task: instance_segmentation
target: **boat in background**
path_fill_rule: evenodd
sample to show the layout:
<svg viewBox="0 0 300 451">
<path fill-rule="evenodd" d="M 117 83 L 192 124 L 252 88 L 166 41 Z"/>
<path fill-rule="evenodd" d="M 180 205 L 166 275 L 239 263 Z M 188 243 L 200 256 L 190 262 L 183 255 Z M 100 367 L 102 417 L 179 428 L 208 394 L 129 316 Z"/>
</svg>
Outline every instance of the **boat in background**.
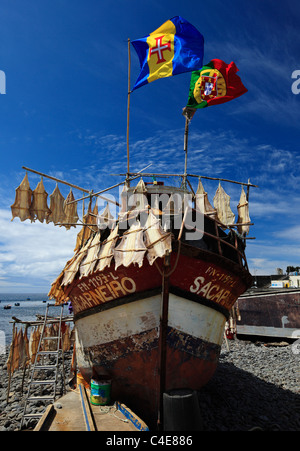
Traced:
<svg viewBox="0 0 300 451">
<path fill-rule="evenodd" d="M 255 288 L 248 291 L 239 297 L 236 307 L 238 310 L 236 317 L 236 333 L 240 335 L 295 339 L 300 338 L 300 289 L 286 288 L 267 288 L 263 289 L 259 288 Z"/>
<path fill-rule="evenodd" d="M 7 305 L 6 305 L 2 308 L 7 309 L 11 309 L 11 305 L 9 304 Z"/>
</svg>

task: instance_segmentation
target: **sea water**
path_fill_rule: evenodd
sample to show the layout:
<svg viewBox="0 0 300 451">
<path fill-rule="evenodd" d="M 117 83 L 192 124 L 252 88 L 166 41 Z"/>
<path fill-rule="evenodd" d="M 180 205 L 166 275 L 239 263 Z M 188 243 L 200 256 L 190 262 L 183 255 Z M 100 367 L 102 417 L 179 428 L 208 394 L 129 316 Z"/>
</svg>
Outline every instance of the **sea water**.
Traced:
<svg viewBox="0 0 300 451">
<path fill-rule="evenodd" d="M 15 294 L 11 293 L 8 294 L 0 293 L 0 352 L 3 353 L 4 348 L 10 345 L 12 338 L 12 332 L 13 328 L 12 319 L 13 316 L 23 321 L 36 321 L 36 315 L 45 315 L 47 305 L 50 301 L 45 293 L 19 293 Z M 3 309 L 7 304 L 11 305 L 11 309 Z M 48 314 L 53 315 L 53 308 Z M 19 306 L 15 306 L 15 303 L 19 303 Z M 52 300 L 51 304 L 55 302 Z M 67 307 L 66 309 L 66 315 L 67 313 Z"/>
</svg>

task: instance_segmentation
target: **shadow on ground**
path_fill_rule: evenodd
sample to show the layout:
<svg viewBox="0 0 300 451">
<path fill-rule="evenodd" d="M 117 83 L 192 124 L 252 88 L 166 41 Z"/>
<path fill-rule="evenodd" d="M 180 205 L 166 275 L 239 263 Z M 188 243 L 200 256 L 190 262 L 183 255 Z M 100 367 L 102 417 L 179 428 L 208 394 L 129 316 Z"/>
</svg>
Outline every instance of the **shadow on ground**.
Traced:
<svg viewBox="0 0 300 451">
<path fill-rule="evenodd" d="M 283 389 L 273 384 L 264 381 L 244 370 L 238 368 L 230 363 L 219 363 L 216 373 L 212 379 L 198 394 L 201 413 L 203 421 L 203 431 L 247 431 L 251 430 L 276 431 L 300 431 L 300 396 L 288 390 Z"/>
</svg>

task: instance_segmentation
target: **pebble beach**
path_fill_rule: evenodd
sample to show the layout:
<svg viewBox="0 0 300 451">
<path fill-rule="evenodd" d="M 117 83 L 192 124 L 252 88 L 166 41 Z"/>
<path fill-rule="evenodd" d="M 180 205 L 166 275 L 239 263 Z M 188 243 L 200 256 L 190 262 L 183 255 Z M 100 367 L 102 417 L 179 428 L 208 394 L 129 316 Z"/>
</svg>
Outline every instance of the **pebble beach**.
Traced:
<svg viewBox="0 0 300 451">
<path fill-rule="evenodd" d="M 229 351 L 226 342 L 223 343 L 218 369 L 212 379 L 198 394 L 200 408 L 202 419 L 201 430 L 206 431 L 300 431 L 300 391 L 299 387 L 300 373 L 300 349 L 297 343 L 274 342 L 276 343 L 254 342 L 236 339 L 228 341 Z M 23 395 L 21 391 L 21 382 L 23 375 L 23 370 L 16 371 L 12 377 L 8 405 L 6 401 L 8 381 L 6 366 L 7 355 L 1 354 L 0 359 L 0 431 L 18 431 L 23 410 L 27 384 L 25 379 Z M 68 380 L 72 352 L 67 352 L 65 356 L 66 375 Z M 38 411 L 43 412 L 45 408 L 44 402 L 40 400 L 34 408 Z M 28 429 L 33 428 L 35 423 L 32 421 L 31 425 L 26 425 Z"/>
</svg>

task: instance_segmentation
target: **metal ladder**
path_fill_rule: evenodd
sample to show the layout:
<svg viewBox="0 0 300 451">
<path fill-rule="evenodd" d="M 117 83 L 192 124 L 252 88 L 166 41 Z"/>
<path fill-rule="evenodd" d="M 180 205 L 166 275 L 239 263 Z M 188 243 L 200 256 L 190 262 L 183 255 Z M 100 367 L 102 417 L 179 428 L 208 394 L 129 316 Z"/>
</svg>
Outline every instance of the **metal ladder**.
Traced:
<svg viewBox="0 0 300 451">
<path fill-rule="evenodd" d="M 60 354 L 62 359 L 62 387 L 65 394 L 66 389 L 65 386 L 65 379 L 64 358 L 62 346 L 62 332 L 61 327 L 63 315 L 64 304 L 61 305 L 47 304 L 44 320 L 33 367 L 26 397 L 23 414 L 21 419 L 20 428 L 21 429 L 25 420 L 42 418 L 43 413 L 26 413 L 29 402 L 44 401 L 50 401 L 54 402 L 56 395 L 58 379 L 58 372 L 59 360 Z M 53 395 L 41 396 L 36 396 L 32 395 L 32 387 L 38 385 L 53 385 Z M 59 324 L 57 336 L 52 336 L 48 337 L 44 336 L 46 328 L 46 325 L 55 323 Z M 35 378 L 35 374 L 39 371 L 49 371 L 49 370 L 54 372 L 52 380 L 42 380 Z M 47 351 L 43 350 L 42 345 L 47 340 L 57 340 L 57 345 L 56 350 Z M 61 308 L 60 315 L 57 317 L 48 317 L 49 307 Z M 56 357 L 56 363 L 49 362 L 45 364 L 44 359 L 48 355 L 49 359 L 51 355 Z M 42 364 L 39 364 L 39 357 L 42 357 Z"/>
</svg>

